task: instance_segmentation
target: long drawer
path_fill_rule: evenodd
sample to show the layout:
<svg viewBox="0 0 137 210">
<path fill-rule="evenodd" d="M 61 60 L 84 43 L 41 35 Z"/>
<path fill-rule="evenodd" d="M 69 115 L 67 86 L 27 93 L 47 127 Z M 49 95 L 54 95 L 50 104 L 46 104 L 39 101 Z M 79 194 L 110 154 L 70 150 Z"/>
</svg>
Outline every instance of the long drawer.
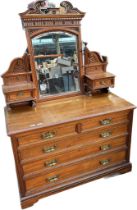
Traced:
<svg viewBox="0 0 137 210">
<path fill-rule="evenodd" d="M 107 152 L 113 151 L 115 149 L 121 147 L 126 147 L 127 140 L 127 136 L 122 136 L 124 137 L 120 137 L 109 140 L 105 140 L 98 142 L 88 144 L 84 146 L 78 147 L 78 148 L 71 151 L 69 151 L 63 154 L 55 155 L 47 156 L 37 161 L 33 161 L 29 163 L 25 164 L 22 165 L 23 169 L 25 175 L 41 173 L 41 171 L 45 170 L 48 171 L 54 169 L 52 168 L 57 168 L 61 166 L 63 165 L 61 164 L 69 164 L 69 162 L 74 161 L 78 161 L 79 159 L 80 158 L 85 157 L 92 154 L 94 155 L 95 153 L 102 152 L 102 153 Z"/>
<path fill-rule="evenodd" d="M 71 148 L 76 147 L 82 145 L 84 145 L 89 142 L 94 142 L 116 137 L 121 135 L 125 135 L 127 134 L 128 124 L 124 124 L 126 123 L 115 126 L 110 126 L 106 128 L 101 128 L 91 132 L 87 132 L 86 134 L 80 134 L 76 136 L 70 138 L 68 137 L 60 141 L 55 141 L 53 140 L 49 142 L 44 142 L 33 146 L 23 147 L 25 148 L 20 147 L 18 148 L 19 152 L 20 160 L 28 161 L 32 161 L 34 158 L 34 160 L 39 159 L 39 157 L 45 156 L 49 156 L 49 158 L 51 154 L 56 154 L 61 152 L 61 153 Z"/>
<path fill-rule="evenodd" d="M 40 176 L 37 176 L 32 178 L 28 178 L 25 180 L 26 188 L 27 192 L 32 191 L 39 189 L 44 186 L 46 187 L 46 189 L 54 186 L 59 184 L 63 181 L 67 179 L 82 175 L 84 173 L 89 172 L 93 172 L 97 170 L 101 170 L 106 167 L 110 167 L 112 166 L 126 161 L 126 151 L 116 151 L 118 152 L 108 153 L 110 154 L 101 155 L 95 158 L 91 158 L 89 157 L 85 160 L 73 165 L 65 167 L 62 167 L 58 169 L 53 169 L 53 171 L 48 173 L 47 172 L 43 174 L 42 172 Z"/>
<path fill-rule="evenodd" d="M 107 114 L 96 117 L 80 120 L 70 123 L 65 123 L 62 125 L 52 126 L 48 128 L 43 128 L 36 131 L 32 133 L 32 132 L 25 134 L 18 135 L 18 139 L 19 145 L 27 145 L 32 144 L 38 142 L 42 142 L 60 138 L 71 135 L 77 135 L 77 134 L 86 132 L 93 129 L 97 127 L 106 127 L 110 125 L 113 125 L 117 123 L 123 122 L 128 120 L 128 117 L 129 111 L 125 110 L 127 111 L 122 111 L 120 112 Z M 32 127 L 33 129 L 33 124 Z"/>
</svg>

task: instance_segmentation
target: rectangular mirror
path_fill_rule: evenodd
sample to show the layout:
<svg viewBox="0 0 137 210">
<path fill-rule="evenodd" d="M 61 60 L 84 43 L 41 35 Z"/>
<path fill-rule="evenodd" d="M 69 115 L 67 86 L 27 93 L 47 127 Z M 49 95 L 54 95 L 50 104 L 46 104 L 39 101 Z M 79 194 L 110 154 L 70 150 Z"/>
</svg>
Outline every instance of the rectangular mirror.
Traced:
<svg viewBox="0 0 137 210">
<path fill-rule="evenodd" d="M 80 92 L 79 77 L 78 52 L 77 41 L 77 37 L 76 35 L 63 32 L 47 32 L 49 33 L 45 33 L 33 38 L 32 41 L 33 48 L 34 50 L 35 66 L 37 73 L 37 78 L 38 80 L 40 97 L 44 97 L 57 94 L 65 94 L 69 92 Z"/>
</svg>

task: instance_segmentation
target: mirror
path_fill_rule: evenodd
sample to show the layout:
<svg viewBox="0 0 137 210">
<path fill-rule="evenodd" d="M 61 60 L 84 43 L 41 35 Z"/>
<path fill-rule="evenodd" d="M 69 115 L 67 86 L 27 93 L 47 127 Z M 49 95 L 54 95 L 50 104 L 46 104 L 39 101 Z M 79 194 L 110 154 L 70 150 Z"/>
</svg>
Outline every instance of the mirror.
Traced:
<svg viewBox="0 0 137 210">
<path fill-rule="evenodd" d="M 70 92 L 76 92 L 80 91 L 79 78 L 78 52 L 77 41 L 77 36 L 75 35 L 63 32 L 48 32 L 50 33 L 45 33 L 36 37 L 35 36 L 32 40 L 33 50 L 34 48 L 35 67 L 37 72 L 37 76 L 39 85 L 39 89 L 40 97 L 45 97 L 51 95 L 60 94 L 64 94 Z"/>
</svg>

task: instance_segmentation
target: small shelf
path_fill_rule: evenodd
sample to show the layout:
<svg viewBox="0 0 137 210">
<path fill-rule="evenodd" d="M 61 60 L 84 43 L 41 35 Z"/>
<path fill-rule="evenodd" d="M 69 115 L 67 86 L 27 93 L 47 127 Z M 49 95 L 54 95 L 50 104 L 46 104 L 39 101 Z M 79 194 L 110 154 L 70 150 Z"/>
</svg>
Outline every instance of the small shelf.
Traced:
<svg viewBox="0 0 137 210">
<path fill-rule="evenodd" d="M 93 80 L 102 79 L 114 77 L 116 76 L 108 72 L 102 72 L 104 71 L 101 72 L 92 74 L 92 73 L 84 75 L 87 77 L 87 78 Z"/>
<path fill-rule="evenodd" d="M 10 93 L 20 91 L 27 90 L 31 90 L 36 89 L 35 85 L 31 82 L 23 82 L 25 83 L 21 83 L 14 85 L 4 85 L 3 88 L 3 92 L 6 93 Z"/>
<path fill-rule="evenodd" d="M 9 102 L 7 102 L 7 105 L 19 103 L 32 101 L 36 101 L 36 99 L 32 97 L 28 97 L 28 98 L 16 100 Z"/>
<path fill-rule="evenodd" d="M 53 54 L 49 55 L 37 55 L 33 57 L 35 58 L 52 58 L 63 57 L 65 55 L 61 54 Z"/>
<path fill-rule="evenodd" d="M 10 73 L 4 76 L 5 77 L 19 76 L 26 75 L 31 75 L 33 73 L 30 71 L 26 72 L 22 72 L 16 73 Z"/>
</svg>

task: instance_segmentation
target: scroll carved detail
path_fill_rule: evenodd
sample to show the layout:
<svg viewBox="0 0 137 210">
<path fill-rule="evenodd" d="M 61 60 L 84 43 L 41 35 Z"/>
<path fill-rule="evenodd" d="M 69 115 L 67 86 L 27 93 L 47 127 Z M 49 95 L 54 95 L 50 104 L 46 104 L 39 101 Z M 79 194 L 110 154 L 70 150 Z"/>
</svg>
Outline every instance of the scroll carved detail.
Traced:
<svg viewBox="0 0 137 210">
<path fill-rule="evenodd" d="M 15 73 L 27 72 L 26 71 L 28 72 L 31 71 L 30 64 L 29 56 L 28 54 L 24 54 L 23 57 L 14 59 L 11 63 L 9 68 L 7 72 L 2 75 L 4 76 L 8 74 Z"/>
<path fill-rule="evenodd" d="M 89 50 L 86 46 L 85 49 L 85 60 L 86 72 L 95 71 L 106 71 L 106 69 L 108 62 L 107 57 L 103 56 L 102 56 L 98 53 L 93 51 L 89 51 Z"/>
<path fill-rule="evenodd" d="M 49 9 L 48 11 L 48 8 L 53 8 L 56 6 L 52 3 L 48 3 L 48 1 L 46 0 L 36 0 L 36 1 L 29 4 L 28 7 L 28 8 L 30 12 L 30 14 L 43 14 L 48 13 Z"/>
<path fill-rule="evenodd" d="M 64 1 L 60 3 L 60 6 L 64 8 L 65 8 L 66 13 L 72 12 L 70 11 L 73 9 L 73 5 L 69 2 L 68 1 Z"/>
<path fill-rule="evenodd" d="M 56 15 L 63 14 L 84 14 L 76 8 L 74 8 L 72 4 L 68 1 L 64 1 L 60 3 L 60 8 L 56 8 L 54 4 L 53 3 L 49 3 L 48 0 L 37 0 L 33 2 L 28 5 L 28 9 L 27 13 L 30 14 L 52 14 Z"/>
<path fill-rule="evenodd" d="M 89 48 L 86 48 L 85 51 L 85 57 L 86 59 L 85 64 L 89 64 L 93 63 L 91 64 L 98 63 L 102 63 L 103 61 L 103 60 L 99 54 L 100 53 L 94 52 L 92 52 L 87 49 Z"/>
</svg>

